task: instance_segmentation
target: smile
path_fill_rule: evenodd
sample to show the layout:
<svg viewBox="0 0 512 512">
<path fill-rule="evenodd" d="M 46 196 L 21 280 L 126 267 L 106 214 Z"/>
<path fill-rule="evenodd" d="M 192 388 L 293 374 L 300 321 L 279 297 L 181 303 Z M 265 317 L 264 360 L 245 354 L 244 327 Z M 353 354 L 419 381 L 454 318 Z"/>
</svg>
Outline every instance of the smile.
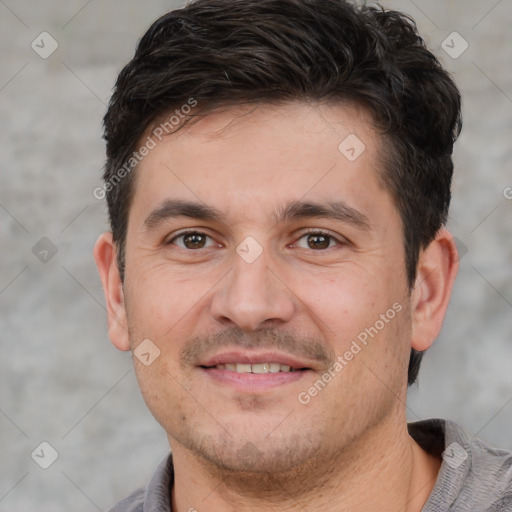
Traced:
<svg viewBox="0 0 512 512">
<path fill-rule="evenodd" d="M 257 363 L 253 364 L 243 363 L 227 363 L 225 364 L 218 364 L 212 367 L 221 370 L 226 370 L 241 373 L 265 374 L 270 373 L 288 372 L 299 371 L 300 369 L 277 363 Z"/>
</svg>

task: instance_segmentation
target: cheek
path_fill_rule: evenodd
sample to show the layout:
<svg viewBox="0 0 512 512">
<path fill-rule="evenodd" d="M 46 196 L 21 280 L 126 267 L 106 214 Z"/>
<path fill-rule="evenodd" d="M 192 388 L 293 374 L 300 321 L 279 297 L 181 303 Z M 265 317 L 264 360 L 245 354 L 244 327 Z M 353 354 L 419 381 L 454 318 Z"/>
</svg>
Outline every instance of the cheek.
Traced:
<svg viewBox="0 0 512 512">
<path fill-rule="evenodd" d="M 176 431 L 180 429 L 179 425 L 183 423 L 187 413 L 183 405 L 187 403 L 180 396 L 180 387 L 175 377 L 176 373 L 165 364 L 165 356 L 161 355 L 157 360 L 147 367 L 137 362 L 135 364 L 136 377 L 144 400 L 148 408 L 156 419 L 162 426 L 167 431 L 171 430 Z"/>
<path fill-rule="evenodd" d="M 334 373 L 345 376 L 337 381 L 340 386 L 343 380 L 373 382 L 378 385 L 378 381 L 388 381 L 394 390 L 400 386 L 399 381 L 392 381 L 402 372 L 404 364 L 408 362 L 410 339 L 410 318 L 407 295 L 398 279 L 393 280 L 390 272 L 386 277 L 385 270 L 364 273 L 353 266 L 350 272 L 345 272 L 332 276 L 303 280 L 300 293 L 307 308 L 318 319 L 316 323 L 336 356 L 341 358 L 342 370 Z"/>
<path fill-rule="evenodd" d="M 298 294 L 305 305 L 320 321 L 319 326 L 332 334 L 326 334 L 327 338 L 337 335 L 344 339 L 357 335 L 359 331 L 372 324 L 379 318 L 379 314 L 385 312 L 393 302 L 380 282 L 352 266 L 334 275 L 319 275 L 300 280 L 300 290 Z"/>
<path fill-rule="evenodd" d="M 190 321 L 205 295 L 215 281 L 211 275 L 207 280 L 197 277 L 186 277 L 171 270 L 169 265 L 159 264 L 151 267 L 147 266 L 131 278 L 127 274 L 127 312 L 130 331 L 155 340 L 166 340 L 170 337 L 176 339 L 176 332 L 181 326 Z"/>
</svg>

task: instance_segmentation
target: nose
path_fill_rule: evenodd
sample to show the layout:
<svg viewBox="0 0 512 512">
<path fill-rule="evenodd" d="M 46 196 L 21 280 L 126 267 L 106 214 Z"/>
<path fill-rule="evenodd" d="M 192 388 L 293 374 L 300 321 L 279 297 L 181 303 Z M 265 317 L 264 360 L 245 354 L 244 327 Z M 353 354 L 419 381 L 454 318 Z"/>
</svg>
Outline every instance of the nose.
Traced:
<svg viewBox="0 0 512 512">
<path fill-rule="evenodd" d="M 231 270 L 220 283 L 213 297 L 211 305 L 211 314 L 219 322 L 225 325 L 235 326 L 248 331 L 255 330 L 271 323 L 278 324 L 290 321 L 294 314 L 296 306 L 293 293 L 277 270 L 273 270 L 267 266 L 269 262 L 264 252 L 252 263 L 247 262 L 237 254 L 233 255 L 234 264 Z"/>
</svg>

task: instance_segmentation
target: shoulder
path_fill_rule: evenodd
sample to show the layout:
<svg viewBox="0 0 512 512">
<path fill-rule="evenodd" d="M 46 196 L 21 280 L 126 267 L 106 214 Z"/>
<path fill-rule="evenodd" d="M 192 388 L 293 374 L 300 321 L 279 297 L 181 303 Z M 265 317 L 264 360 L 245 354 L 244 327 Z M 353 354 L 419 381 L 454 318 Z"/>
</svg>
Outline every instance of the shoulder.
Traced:
<svg viewBox="0 0 512 512">
<path fill-rule="evenodd" d="M 449 487 L 458 487 L 459 492 L 454 502 L 454 511 L 478 510 L 484 512 L 508 512 L 512 510 L 512 451 L 495 447 L 480 439 L 470 435 L 459 425 L 450 421 L 445 421 L 445 451 L 443 455 L 444 476 Z"/>
<path fill-rule="evenodd" d="M 487 443 L 477 438 L 470 441 L 471 453 L 471 481 L 474 486 L 480 488 L 480 492 L 488 497 L 489 512 L 503 512 L 512 510 L 512 451 L 507 450 L 494 447 Z"/>
<path fill-rule="evenodd" d="M 441 511 L 462 512 L 474 511 L 483 512 L 512 512 L 512 451 L 494 447 L 484 441 L 469 434 L 455 422 L 439 419 L 431 419 L 408 424 L 409 432 L 425 451 L 442 458 L 442 464 L 433 491 L 421 512 L 437 512 Z"/>
</svg>

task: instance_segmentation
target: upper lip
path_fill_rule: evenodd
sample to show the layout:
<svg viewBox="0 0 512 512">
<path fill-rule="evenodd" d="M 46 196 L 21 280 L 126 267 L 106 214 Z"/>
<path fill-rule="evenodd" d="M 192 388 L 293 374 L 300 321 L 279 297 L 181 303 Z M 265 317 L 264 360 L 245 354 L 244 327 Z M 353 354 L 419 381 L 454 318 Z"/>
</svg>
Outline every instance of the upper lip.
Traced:
<svg viewBox="0 0 512 512">
<path fill-rule="evenodd" d="M 288 354 L 276 352 L 230 351 L 219 353 L 214 356 L 199 362 L 198 366 L 211 367 L 221 364 L 233 364 L 237 363 L 248 364 L 275 363 L 283 365 L 287 365 L 294 369 L 312 369 L 311 363 L 306 361 L 302 361 Z"/>
</svg>

